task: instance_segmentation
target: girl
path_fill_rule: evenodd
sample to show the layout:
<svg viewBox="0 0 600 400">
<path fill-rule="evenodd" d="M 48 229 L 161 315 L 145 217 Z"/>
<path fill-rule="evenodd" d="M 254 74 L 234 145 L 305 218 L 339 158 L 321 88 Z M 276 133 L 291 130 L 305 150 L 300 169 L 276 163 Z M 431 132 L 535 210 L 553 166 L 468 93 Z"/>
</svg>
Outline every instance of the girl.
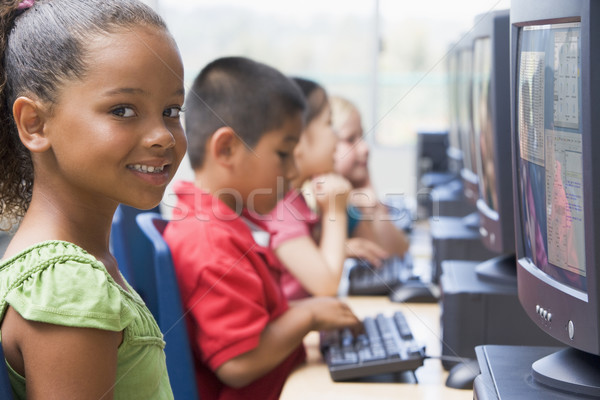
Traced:
<svg viewBox="0 0 600 400">
<path fill-rule="evenodd" d="M 349 196 L 349 202 L 360 215 L 360 221 L 352 233 L 353 237 L 361 237 L 379 244 L 390 254 L 401 256 L 405 254 L 409 246 L 409 242 L 404 233 L 393 224 L 388 208 L 378 200 L 371 182 L 368 169 L 368 161 L 369 151 L 367 143 L 363 140 L 363 129 L 360 114 L 356 106 L 347 99 L 337 96 L 332 96 L 330 101 L 332 109 L 332 124 L 339 139 L 335 155 L 335 170 L 351 182 L 353 189 Z"/>
<path fill-rule="evenodd" d="M 13 390 L 18 399 L 172 399 L 165 363 L 162 334 L 139 296 L 125 283 L 109 250 L 109 237 L 113 213 L 120 202 L 144 210 L 158 205 L 185 152 L 186 140 L 178 117 L 183 103 L 183 69 L 178 50 L 163 21 L 148 7 L 136 0 L 28 0 L 4 2 L 0 13 L 2 68 L 0 143 L 1 208 L 2 218 L 21 222 L 0 264 L 0 292 L 1 338 Z"/>
<path fill-rule="evenodd" d="M 282 278 L 283 291 L 289 299 L 297 299 L 313 295 L 335 295 L 342 275 L 344 259 L 348 256 L 354 256 L 347 251 L 354 246 L 347 245 L 348 219 L 346 208 L 346 202 L 351 186 L 347 180 L 334 172 L 334 154 L 337 143 L 337 138 L 331 126 L 331 111 L 326 91 L 315 82 L 299 78 L 294 78 L 304 93 L 307 103 L 307 111 L 305 117 L 305 126 L 294 152 L 298 175 L 292 182 L 292 188 L 271 214 L 267 224 L 272 234 L 271 245 L 287 271 Z M 382 252 L 374 243 L 375 252 Z"/>
</svg>

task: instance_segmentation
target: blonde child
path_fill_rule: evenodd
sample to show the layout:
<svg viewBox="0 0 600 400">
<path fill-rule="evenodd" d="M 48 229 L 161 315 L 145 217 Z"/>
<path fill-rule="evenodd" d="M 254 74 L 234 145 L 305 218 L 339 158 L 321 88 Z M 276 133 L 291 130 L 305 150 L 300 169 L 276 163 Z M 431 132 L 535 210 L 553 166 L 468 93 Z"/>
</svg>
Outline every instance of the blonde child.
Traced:
<svg viewBox="0 0 600 400">
<path fill-rule="evenodd" d="M 339 139 L 335 156 L 335 170 L 350 181 L 353 188 L 348 198 L 349 203 L 358 211 L 360 221 L 351 234 L 352 237 L 367 239 L 380 245 L 390 254 L 401 256 L 405 254 L 409 246 L 409 242 L 405 234 L 393 224 L 388 208 L 378 200 L 369 175 L 368 164 L 369 148 L 363 137 L 363 128 L 360 114 L 356 106 L 348 100 L 339 96 L 332 96 L 330 101 L 332 110 L 332 124 Z"/>
<path fill-rule="evenodd" d="M 355 254 L 349 254 L 349 249 L 358 247 L 347 245 L 349 222 L 347 210 L 347 196 L 351 189 L 350 181 L 334 172 L 334 154 L 338 141 L 331 125 L 331 110 L 326 90 L 314 81 L 301 78 L 293 78 L 302 90 L 307 102 L 307 111 L 305 115 L 305 126 L 294 154 L 299 175 L 291 182 L 291 188 L 284 198 L 270 215 L 267 225 L 273 234 L 271 245 L 279 259 L 286 268 L 281 282 L 288 299 L 297 299 L 313 295 L 336 295 L 345 258 Z M 377 260 L 386 254 L 377 246 L 371 243 L 361 248 L 363 252 L 362 256 Z"/>
<path fill-rule="evenodd" d="M 184 100 L 183 69 L 178 50 L 162 19 L 144 4 L 134 0 L 28 0 L 4 2 L 0 14 L 0 44 L 3 55 L 0 98 L 1 200 L 2 219 L 21 222 L 0 263 L 0 289 L 1 341 L 16 399 L 173 399 L 166 368 L 162 334 L 140 297 L 124 281 L 108 248 L 112 216 L 119 203 L 147 209 L 158 205 L 185 152 L 186 140 L 178 117 Z"/>
</svg>

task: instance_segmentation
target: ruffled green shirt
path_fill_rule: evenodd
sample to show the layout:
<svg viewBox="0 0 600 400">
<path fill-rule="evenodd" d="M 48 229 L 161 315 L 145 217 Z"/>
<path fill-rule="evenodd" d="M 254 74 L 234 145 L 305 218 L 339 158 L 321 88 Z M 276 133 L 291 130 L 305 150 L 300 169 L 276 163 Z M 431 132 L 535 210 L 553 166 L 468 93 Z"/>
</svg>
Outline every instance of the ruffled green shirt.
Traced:
<svg viewBox="0 0 600 400">
<path fill-rule="evenodd" d="M 49 241 L 32 246 L 15 256 L 0 263 L 0 321 L 4 316 L 9 304 L 25 319 L 65 326 L 93 328 L 114 331 L 123 331 L 123 341 L 118 350 L 118 363 L 114 399 L 173 399 L 166 367 L 163 337 L 155 320 L 139 295 L 129 286 L 127 292 L 112 279 L 102 263 L 77 245 L 63 241 Z M 26 399 L 26 379 L 15 372 L 9 365 L 9 375 L 16 399 Z"/>
</svg>

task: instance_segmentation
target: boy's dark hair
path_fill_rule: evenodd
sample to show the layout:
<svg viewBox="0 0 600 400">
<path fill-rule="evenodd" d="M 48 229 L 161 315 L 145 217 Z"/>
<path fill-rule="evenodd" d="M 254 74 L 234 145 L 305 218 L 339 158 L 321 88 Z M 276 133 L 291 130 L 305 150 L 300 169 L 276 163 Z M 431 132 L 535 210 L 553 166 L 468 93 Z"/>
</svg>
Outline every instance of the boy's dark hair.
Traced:
<svg viewBox="0 0 600 400">
<path fill-rule="evenodd" d="M 138 0 L 36 0 L 33 6 L 26 10 L 17 10 L 21 0 L 5 0 L 0 8 L 0 210 L 4 224 L 0 224 L 0 229 L 13 223 L 24 214 L 31 200 L 33 181 L 33 167 L 30 154 L 20 141 L 12 113 L 13 102 L 21 95 L 31 96 L 49 105 L 50 109 L 57 99 L 62 85 L 69 81 L 84 78 L 88 67 L 87 45 L 94 36 L 141 25 L 157 27 L 166 30 L 165 22 L 148 6 Z"/>
<path fill-rule="evenodd" d="M 253 148 L 264 134 L 282 126 L 288 118 L 305 109 L 305 103 L 303 94 L 295 83 L 276 69 L 265 64 L 242 57 L 224 57 L 213 61 L 203 68 L 195 80 L 186 100 L 185 113 L 185 126 L 188 143 L 188 153 L 192 169 L 203 168 L 206 146 L 209 139 L 220 127 L 230 126 L 247 147 Z"/>
</svg>

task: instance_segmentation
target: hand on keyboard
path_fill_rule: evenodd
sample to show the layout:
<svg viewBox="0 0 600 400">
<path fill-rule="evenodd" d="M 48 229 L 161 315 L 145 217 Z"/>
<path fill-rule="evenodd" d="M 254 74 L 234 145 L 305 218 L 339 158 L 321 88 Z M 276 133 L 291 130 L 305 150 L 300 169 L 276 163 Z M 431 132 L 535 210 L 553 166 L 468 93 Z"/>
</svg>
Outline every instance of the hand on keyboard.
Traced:
<svg viewBox="0 0 600 400">
<path fill-rule="evenodd" d="M 334 381 L 353 379 L 372 375 L 410 370 L 414 370 L 423 365 L 425 354 L 424 348 L 415 340 L 402 312 L 397 312 L 392 316 L 386 316 L 379 314 L 374 318 L 368 317 L 363 320 L 364 328 L 364 333 L 356 334 L 347 329 L 343 329 L 330 332 L 321 332 L 321 350 L 330 372 L 331 376 Z"/>
<path fill-rule="evenodd" d="M 296 307 L 304 307 L 310 313 L 312 330 L 322 331 L 323 330 L 331 330 L 345 328 L 349 328 L 354 332 L 358 332 L 362 330 L 362 324 L 347 304 L 334 297 L 318 296 L 297 301 L 291 306 Z"/>
<path fill-rule="evenodd" d="M 345 245 L 346 251 L 346 257 L 351 258 L 355 258 L 366 261 L 366 262 L 375 267 L 380 267 L 385 259 L 389 258 L 390 256 L 383 248 L 374 242 L 364 238 L 354 237 L 347 240 Z"/>
</svg>

